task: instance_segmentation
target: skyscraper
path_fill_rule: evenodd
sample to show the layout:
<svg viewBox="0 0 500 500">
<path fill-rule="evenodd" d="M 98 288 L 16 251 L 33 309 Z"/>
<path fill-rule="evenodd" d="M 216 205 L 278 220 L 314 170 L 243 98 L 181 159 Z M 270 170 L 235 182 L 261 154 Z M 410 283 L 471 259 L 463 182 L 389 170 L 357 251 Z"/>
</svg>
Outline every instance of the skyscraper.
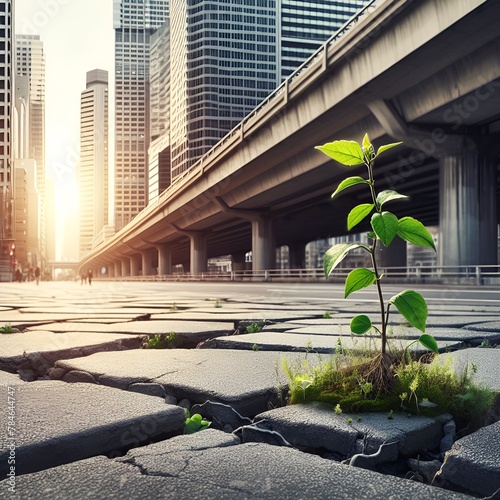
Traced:
<svg viewBox="0 0 500 500">
<path fill-rule="evenodd" d="M 279 0 L 280 33 L 281 38 L 280 45 L 281 79 L 286 78 L 310 56 L 321 44 L 329 38 L 351 17 L 369 1 L 367 0 L 316 0 L 312 2 L 306 2 L 302 0 Z"/>
<path fill-rule="evenodd" d="M 103 229 L 108 223 L 109 188 L 108 169 L 108 71 L 96 69 L 87 73 L 86 88 L 81 94 L 80 149 L 79 183 L 80 189 L 80 237 L 79 248 L 80 258 L 91 252 L 93 240 Z"/>
<path fill-rule="evenodd" d="M 38 35 L 30 35 L 18 34 L 16 38 L 16 76 L 27 77 L 29 81 L 29 137 L 27 138 L 29 147 L 28 154 L 22 158 L 36 160 L 36 187 L 40 196 L 39 227 L 39 247 L 41 262 L 37 263 L 43 267 L 46 254 L 45 178 L 45 58 L 43 44 Z"/>
<path fill-rule="evenodd" d="M 148 203 L 153 201 L 171 184 L 170 149 L 170 24 L 167 20 L 164 26 L 160 28 L 151 36 L 150 57 L 150 129 L 151 141 L 148 153 L 149 162 L 148 179 Z"/>
<path fill-rule="evenodd" d="M 12 262 L 15 257 L 13 196 L 14 196 L 13 181 L 14 181 L 11 163 L 11 121 L 13 113 L 13 92 L 14 86 L 13 82 L 14 56 L 14 0 L 5 0 L 0 3 L 0 241 L 1 245 L 0 252 L 0 281 L 10 280 L 12 276 Z"/>
<path fill-rule="evenodd" d="M 149 123 L 149 51 L 151 34 L 165 23 L 168 14 L 169 0 L 113 0 L 114 12 L 115 46 L 115 185 L 114 205 L 115 229 L 119 230 L 135 217 L 147 205 L 147 152 L 150 138 Z"/>
<path fill-rule="evenodd" d="M 276 0 L 250 0 L 240 1 L 212 0 L 171 2 L 171 150 L 172 177 L 177 176 L 189 167 L 235 126 L 279 84 L 277 53 L 277 19 Z"/>
<path fill-rule="evenodd" d="M 171 178 L 173 179 L 187 169 L 233 128 L 301 64 L 368 0 L 318 0 L 313 2 L 300 0 L 180 0 L 172 3 L 170 10 L 170 67 L 164 69 L 170 73 L 170 146 Z"/>
</svg>

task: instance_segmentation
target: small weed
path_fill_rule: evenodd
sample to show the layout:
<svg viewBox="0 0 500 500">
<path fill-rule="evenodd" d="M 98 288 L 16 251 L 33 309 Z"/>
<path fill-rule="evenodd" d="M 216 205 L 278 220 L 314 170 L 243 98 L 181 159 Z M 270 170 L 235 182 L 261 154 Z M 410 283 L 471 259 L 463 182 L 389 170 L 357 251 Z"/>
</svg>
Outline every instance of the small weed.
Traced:
<svg viewBox="0 0 500 500">
<path fill-rule="evenodd" d="M 252 350 L 256 352 L 258 352 L 260 349 L 259 345 L 255 343 L 252 346 Z"/>
<path fill-rule="evenodd" d="M 348 418 L 347 422 L 349 423 L 347 424 L 352 424 L 353 420 L 352 418 Z"/>
<path fill-rule="evenodd" d="M 170 311 L 177 311 L 178 309 L 175 302 L 174 302 L 172 306 L 170 307 Z"/>
<path fill-rule="evenodd" d="M 247 325 L 245 329 L 246 333 L 257 333 L 261 332 L 261 327 L 258 323 L 254 322 L 249 325 Z"/>
<path fill-rule="evenodd" d="M 142 347 L 149 349 L 169 349 L 177 347 L 177 342 L 178 340 L 175 332 L 171 332 L 167 334 L 157 334 L 150 338 L 146 344 Z"/>
<path fill-rule="evenodd" d="M 221 308 L 222 306 L 221 302 L 218 298 L 217 300 L 216 298 L 214 306 L 216 308 Z"/>
<path fill-rule="evenodd" d="M 198 413 L 191 415 L 190 414 L 189 410 L 185 409 L 186 413 L 186 418 L 185 425 L 184 434 L 191 434 L 208 428 L 211 424 L 211 422 L 206 420 Z"/>
<path fill-rule="evenodd" d="M 393 412 L 392 408 L 387 414 L 387 419 L 391 420 L 392 419 L 393 419 L 394 410 Z"/>
<path fill-rule="evenodd" d="M 335 415 L 336 414 L 341 414 L 342 412 L 342 407 L 341 409 L 340 404 L 336 404 L 334 408 Z"/>
<path fill-rule="evenodd" d="M 10 324 L 3 325 L 5 326 L 0 327 L 0 333 L 14 333 L 14 329 L 13 328 Z"/>
<path fill-rule="evenodd" d="M 326 319 L 331 319 L 332 317 L 332 313 L 330 312 L 326 312 L 323 314 L 323 318 Z"/>
<path fill-rule="evenodd" d="M 357 422 L 362 422 L 362 417 L 358 416 L 357 418 Z"/>
<path fill-rule="evenodd" d="M 490 348 L 492 347 L 490 341 L 487 339 L 483 339 L 483 340 L 479 346 L 481 348 Z"/>
</svg>

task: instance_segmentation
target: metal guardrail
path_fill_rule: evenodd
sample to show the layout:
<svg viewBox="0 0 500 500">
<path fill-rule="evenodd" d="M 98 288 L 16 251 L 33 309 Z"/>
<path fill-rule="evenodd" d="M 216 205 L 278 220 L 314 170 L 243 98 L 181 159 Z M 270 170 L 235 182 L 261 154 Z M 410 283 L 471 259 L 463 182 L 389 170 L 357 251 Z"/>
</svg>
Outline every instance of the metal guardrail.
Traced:
<svg viewBox="0 0 500 500">
<path fill-rule="evenodd" d="M 180 281 L 249 282 L 334 282 L 343 283 L 352 268 L 344 268 L 336 269 L 329 278 L 325 278 L 323 268 L 310 268 L 308 269 L 273 269 L 257 271 L 247 270 L 224 272 L 214 271 L 197 274 L 183 273 L 163 275 L 130 276 L 113 278 L 109 277 L 99 277 L 103 280 L 128 281 Z M 500 266 L 494 265 L 484 265 L 480 266 L 451 266 L 429 267 L 391 267 L 379 268 L 379 272 L 384 273 L 384 280 L 388 283 L 441 284 L 484 285 L 500 285 Z"/>
</svg>

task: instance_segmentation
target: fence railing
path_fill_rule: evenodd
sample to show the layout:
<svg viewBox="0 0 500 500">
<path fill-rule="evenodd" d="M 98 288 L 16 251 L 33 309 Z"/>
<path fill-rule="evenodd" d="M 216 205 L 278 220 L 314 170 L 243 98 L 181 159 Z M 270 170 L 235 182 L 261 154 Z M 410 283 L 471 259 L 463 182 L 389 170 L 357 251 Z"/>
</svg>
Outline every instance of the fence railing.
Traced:
<svg viewBox="0 0 500 500">
<path fill-rule="evenodd" d="M 334 271 L 327 279 L 322 268 L 309 268 L 307 269 L 273 269 L 257 271 L 248 270 L 228 271 L 210 271 L 197 274 L 181 273 L 166 275 L 149 275 L 116 277 L 102 276 L 98 279 L 122 281 L 221 281 L 244 282 L 343 282 L 353 268 L 341 268 Z M 383 273 L 386 283 L 447 284 L 480 285 L 500 285 L 500 265 L 482 265 L 478 266 L 395 267 L 379 268 L 379 272 Z"/>
</svg>

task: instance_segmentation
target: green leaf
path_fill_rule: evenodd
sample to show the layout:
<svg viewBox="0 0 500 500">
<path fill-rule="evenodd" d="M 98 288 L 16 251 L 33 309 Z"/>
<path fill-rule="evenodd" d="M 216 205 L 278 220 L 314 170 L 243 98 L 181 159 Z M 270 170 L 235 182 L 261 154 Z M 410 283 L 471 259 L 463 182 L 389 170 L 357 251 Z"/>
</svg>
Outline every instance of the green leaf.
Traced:
<svg viewBox="0 0 500 500">
<path fill-rule="evenodd" d="M 376 276 L 374 272 L 368 269 L 364 268 L 357 268 L 350 272 L 346 279 L 345 284 L 345 299 L 352 293 L 358 290 L 371 286 L 376 280 Z"/>
<path fill-rule="evenodd" d="M 365 133 L 362 143 L 362 148 L 365 156 L 365 160 L 368 164 L 369 163 L 371 162 L 374 156 L 374 148 L 370 141 L 367 133 Z"/>
<path fill-rule="evenodd" d="M 383 204 L 387 202 L 399 199 L 409 199 L 409 197 L 405 195 L 403 195 L 393 190 L 386 190 L 381 192 L 377 195 L 377 196 L 376 200 L 377 204 L 381 209 L 383 205 Z"/>
<path fill-rule="evenodd" d="M 362 183 L 369 184 L 369 182 L 361 177 L 357 176 L 353 177 L 350 177 L 343 180 L 339 185 L 335 191 L 331 196 L 331 198 L 335 197 L 336 195 L 345 189 L 354 185 L 360 184 Z"/>
<path fill-rule="evenodd" d="M 420 336 L 418 340 L 424 347 L 437 353 L 439 352 L 438 345 L 436 341 L 433 336 L 426 334 L 424 334 Z"/>
<path fill-rule="evenodd" d="M 425 332 L 425 328 L 428 311 L 425 299 L 418 293 L 412 290 L 406 290 L 392 297 L 389 301 L 390 303 L 395 305 L 398 310 L 411 325 L 423 332 Z"/>
<path fill-rule="evenodd" d="M 370 250 L 363 245 L 351 243 L 352 244 L 341 243 L 343 244 L 337 244 L 333 246 L 325 253 L 324 260 L 324 266 L 325 276 L 328 277 L 335 268 L 343 259 L 348 252 L 356 248 L 363 248 L 368 251 Z"/>
<path fill-rule="evenodd" d="M 369 331 L 372 326 L 371 320 L 368 316 L 364 315 L 359 315 L 354 317 L 351 321 L 350 326 L 352 333 L 356 334 L 361 335 Z"/>
<path fill-rule="evenodd" d="M 376 234 L 374 232 L 370 231 L 371 232 L 367 232 L 367 237 L 374 240 L 377 238 Z"/>
<path fill-rule="evenodd" d="M 377 151 L 377 156 L 387 150 L 402 144 L 402 142 L 399 142 L 395 143 L 391 143 L 386 145 L 380 146 L 378 150 Z"/>
<path fill-rule="evenodd" d="M 362 143 L 362 147 L 367 151 L 372 147 L 372 145 L 369 139 L 369 137 L 367 133 L 365 133 Z"/>
<path fill-rule="evenodd" d="M 385 212 L 381 213 L 374 213 L 371 219 L 371 224 L 374 231 L 378 237 L 383 243 L 387 247 L 388 247 L 396 235 L 398 230 L 398 218 L 393 214 L 389 212 Z"/>
<path fill-rule="evenodd" d="M 436 250 L 433 238 L 432 236 L 422 223 L 411 217 L 404 217 L 399 220 L 397 235 L 401 238 L 411 243 L 424 247 L 428 247 Z"/>
<path fill-rule="evenodd" d="M 340 140 L 327 143 L 322 146 L 316 146 L 316 148 L 331 158 L 340 163 L 347 166 L 352 166 L 359 165 L 364 163 L 364 155 L 361 146 L 355 141 Z"/>
<path fill-rule="evenodd" d="M 358 224 L 370 214 L 374 207 L 374 204 L 360 204 L 352 209 L 348 215 L 347 222 L 347 227 L 349 231 Z"/>
</svg>

